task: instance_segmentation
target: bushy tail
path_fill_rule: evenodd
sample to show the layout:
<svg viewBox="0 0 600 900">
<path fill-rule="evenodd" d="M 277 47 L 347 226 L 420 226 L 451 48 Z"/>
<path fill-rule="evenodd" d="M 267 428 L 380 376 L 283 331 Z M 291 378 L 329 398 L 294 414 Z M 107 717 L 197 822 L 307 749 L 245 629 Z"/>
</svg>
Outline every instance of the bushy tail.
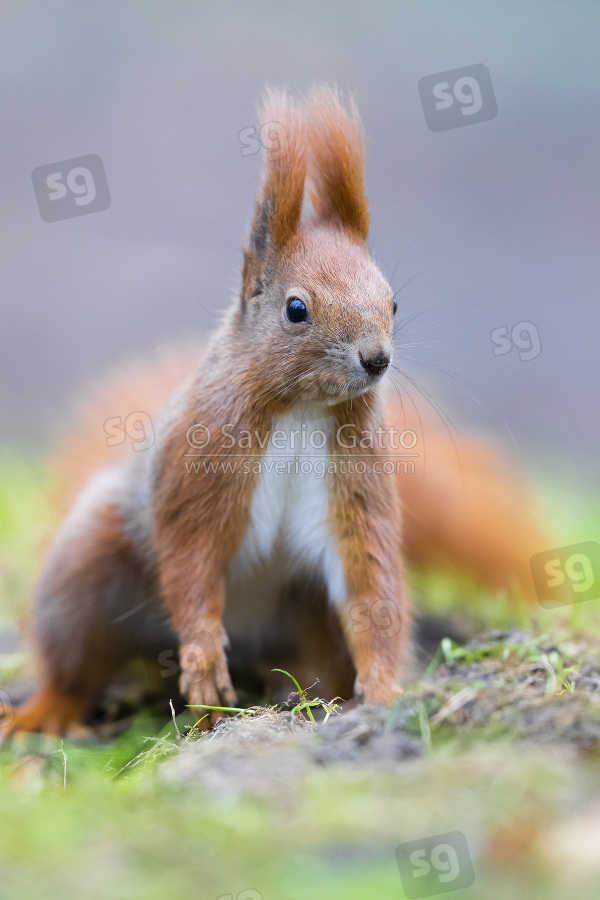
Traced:
<svg viewBox="0 0 600 900">
<path fill-rule="evenodd" d="M 411 414 L 391 397 L 388 409 L 389 420 L 400 430 L 408 427 L 416 433 L 414 469 L 406 467 L 398 476 L 404 511 L 404 546 L 409 563 L 418 568 L 438 567 L 463 571 L 489 588 L 515 588 L 533 602 L 535 594 L 529 563 L 532 554 L 549 548 L 553 544 L 538 521 L 532 490 L 523 472 L 488 441 L 449 433 L 422 408 Z"/>
<path fill-rule="evenodd" d="M 64 515 L 91 476 L 101 469 L 117 465 L 149 445 L 153 438 L 158 413 L 173 391 L 185 381 L 193 377 L 198 367 L 202 349 L 200 345 L 182 351 L 166 351 L 123 367 L 97 385 L 93 386 L 76 401 L 72 425 L 65 429 L 50 460 L 52 492 L 51 500 L 59 513 Z"/>
</svg>

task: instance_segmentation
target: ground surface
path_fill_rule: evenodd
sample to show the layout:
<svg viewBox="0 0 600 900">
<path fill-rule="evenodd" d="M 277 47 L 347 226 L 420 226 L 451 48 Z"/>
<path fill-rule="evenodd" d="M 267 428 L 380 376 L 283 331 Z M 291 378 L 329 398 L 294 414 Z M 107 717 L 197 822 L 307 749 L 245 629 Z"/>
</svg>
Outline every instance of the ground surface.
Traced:
<svg viewBox="0 0 600 900">
<path fill-rule="evenodd" d="M 419 896 L 435 896 L 447 888 L 452 859 L 440 844 L 456 848 L 457 884 L 473 873 L 473 884 L 451 894 L 458 898 L 596 899 L 600 894 L 600 640 L 600 619 L 592 607 L 549 612 L 516 610 L 502 596 L 487 597 L 449 579 L 414 579 L 413 594 L 435 600 L 433 611 L 456 633 L 476 635 L 462 645 L 445 638 L 421 676 L 391 708 L 357 707 L 313 726 L 302 713 L 268 709 L 226 720 L 208 736 L 189 731 L 197 716 L 183 710 L 173 722 L 164 706 L 134 710 L 116 706 L 101 727 L 85 739 L 61 741 L 35 736 L 0 751 L 0 898 L 129 898 L 199 897 L 208 900 L 296 900 L 398 898 L 405 896 L 395 855 L 398 846 L 417 841 L 430 871 L 416 879 Z M 33 559 L 48 522 L 38 498 L 41 475 L 35 466 L 12 458 L 0 470 L 0 662 L 0 685 L 10 700 L 20 700 L 30 681 L 27 654 L 18 638 L 16 623 L 34 575 Z"/>
</svg>

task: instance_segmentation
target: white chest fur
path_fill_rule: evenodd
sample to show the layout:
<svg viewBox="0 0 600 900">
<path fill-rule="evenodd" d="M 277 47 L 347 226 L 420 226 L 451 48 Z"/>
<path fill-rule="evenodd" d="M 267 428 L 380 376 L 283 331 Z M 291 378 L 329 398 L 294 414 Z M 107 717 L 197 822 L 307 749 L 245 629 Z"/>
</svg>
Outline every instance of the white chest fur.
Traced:
<svg viewBox="0 0 600 900">
<path fill-rule="evenodd" d="M 237 554 L 230 564 L 230 577 L 237 582 L 251 581 L 258 571 L 264 573 L 271 584 L 283 584 L 295 576 L 316 576 L 325 583 L 331 603 L 341 603 L 345 599 L 346 589 L 343 567 L 329 522 L 329 493 L 327 483 L 329 422 L 315 418 L 304 420 L 300 414 L 291 413 L 273 422 L 270 440 L 264 455 L 254 458 L 251 463 L 259 474 L 259 481 L 252 502 L 250 523 Z"/>
</svg>

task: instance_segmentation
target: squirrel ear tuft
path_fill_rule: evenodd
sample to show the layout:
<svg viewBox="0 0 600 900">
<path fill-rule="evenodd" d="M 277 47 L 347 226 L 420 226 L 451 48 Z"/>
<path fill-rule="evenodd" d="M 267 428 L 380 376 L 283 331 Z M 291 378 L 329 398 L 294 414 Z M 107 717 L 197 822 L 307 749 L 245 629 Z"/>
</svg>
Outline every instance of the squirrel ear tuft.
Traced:
<svg viewBox="0 0 600 900">
<path fill-rule="evenodd" d="M 317 223 L 340 225 L 361 242 L 366 242 L 369 228 L 369 209 L 363 183 L 365 149 L 360 116 L 351 98 L 348 112 L 342 104 L 337 90 L 323 86 L 314 89 L 309 96 L 307 105 L 308 131 L 311 154 L 311 168 L 310 173 L 312 185 L 310 195 Z"/>
<path fill-rule="evenodd" d="M 270 90 L 266 92 L 260 113 L 260 129 L 259 134 L 266 163 L 262 192 L 255 209 L 248 245 L 244 254 L 244 296 L 251 294 L 269 251 L 282 249 L 297 234 L 301 216 L 306 175 L 306 150 L 307 140 L 304 116 L 283 91 Z"/>
</svg>

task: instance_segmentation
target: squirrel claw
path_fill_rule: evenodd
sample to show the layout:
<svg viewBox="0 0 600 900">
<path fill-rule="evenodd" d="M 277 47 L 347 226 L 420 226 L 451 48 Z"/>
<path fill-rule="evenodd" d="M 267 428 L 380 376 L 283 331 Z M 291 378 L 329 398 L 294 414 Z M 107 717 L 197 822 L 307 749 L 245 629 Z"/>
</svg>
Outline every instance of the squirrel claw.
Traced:
<svg viewBox="0 0 600 900">
<path fill-rule="evenodd" d="M 233 706 L 237 701 L 237 697 L 231 681 L 224 652 L 221 650 L 215 654 L 209 664 L 195 669 L 184 669 L 180 679 L 180 689 L 182 694 L 188 698 L 190 707 L 198 707 L 197 712 L 201 712 L 200 707 L 226 707 Z M 199 726 L 200 731 L 209 726 L 214 726 L 219 718 L 222 718 L 222 713 L 217 710 L 209 710 L 208 715 Z M 182 648 L 182 659 L 186 659 L 185 648 Z"/>
</svg>

